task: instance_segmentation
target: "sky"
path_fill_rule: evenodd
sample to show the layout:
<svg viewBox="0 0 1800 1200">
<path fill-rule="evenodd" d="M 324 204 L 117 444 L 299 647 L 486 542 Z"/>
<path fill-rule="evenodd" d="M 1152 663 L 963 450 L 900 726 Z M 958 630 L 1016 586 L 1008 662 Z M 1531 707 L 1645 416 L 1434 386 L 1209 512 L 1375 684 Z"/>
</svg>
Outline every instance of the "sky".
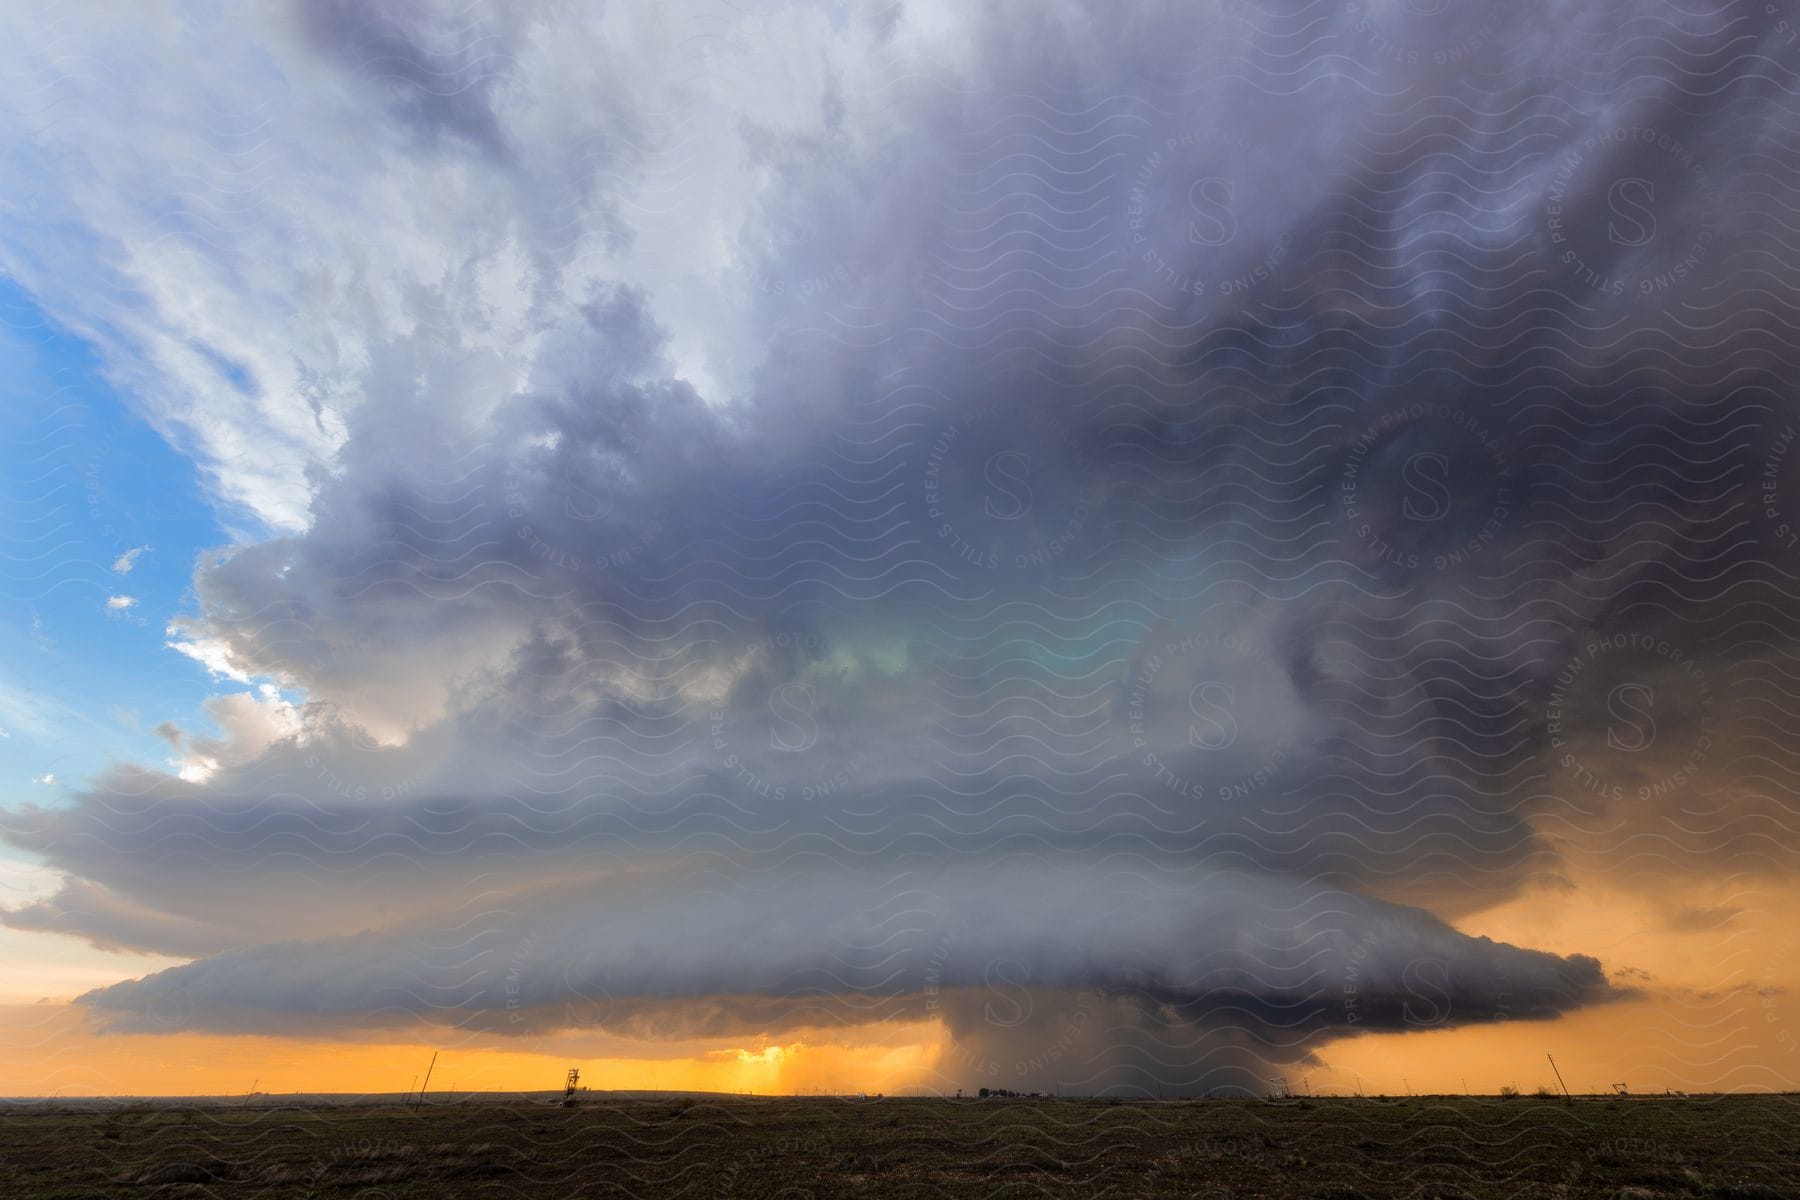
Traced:
<svg viewBox="0 0 1800 1200">
<path fill-rule="evenodd" d="M 1799 1087 L 1800 758 L 1800 408 L 1794 399 L 1800 6 L 1781 0 L 1275 0 L 574 4 L 170 2 L 0 11 L 0 538 L 0 1096 L 403 1091 L 431 1056 L 459 1089 L 554 1088 L 573 1064 L 593 1087 L 946 1093 L 983 1087 L 1122 1095 L 1531 1090 L 1564 1075 L 1572 1090 L 1767 1090 Z"/>
</svg>

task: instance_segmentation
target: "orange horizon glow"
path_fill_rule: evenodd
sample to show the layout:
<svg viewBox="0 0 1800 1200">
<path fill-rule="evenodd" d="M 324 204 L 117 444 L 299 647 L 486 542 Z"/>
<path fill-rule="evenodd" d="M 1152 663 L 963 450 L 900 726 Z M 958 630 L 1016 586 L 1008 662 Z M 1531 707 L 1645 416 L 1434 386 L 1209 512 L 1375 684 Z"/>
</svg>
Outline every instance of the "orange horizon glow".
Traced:
<svg viewBox="0 0 1800 1200">
<path fill-rule="evenodd" d="M 0 1096 L 27 1098 L 332 1095 L 400 1095 L 415 1091 L 435 1052 L 429 1095 L 445 1101 L 478 1093 L 559 1091 L 568 1067 L 580 1066 L 583 1084 L 595 1092 L 703 1092 L 765 1096 L 825 1094 L 952 1095 L 959 1087 L 943 1070 L 955 1066 L 949 1043 L 935 1026 L 908 1031 L 919 1040 L 846 1044 L 800 1042 L 721 1049 L 683 1057 L 606 1057 L 474 1047 L 445 1051 L 423 1040 L 370 1043 L 321 1041 L 246 1035 L 98 1033 L 75 1005 L 44 1004 L 0 1007 Z M 1491 1095 L 1508 1085 L 1525 1092 L 1559 1086 L 1545 1058 L 1549 1046 L 1572 1093 L 1605 1094 L 1614 1082 L 1627 1082 L 1636 1094 L 1661 1094 L 1664 1090 L 1765 1092 L 1791 1089 L 1797 1064 L 1792 1042 L 1766 1030 L 1761 999 L 1746 995 L 1721 1006 L 1714 1015 L 1734 1042 L 1717 1087 L 1691 1088 L 1676 1072 L 1688 1047 L 1678 1036 L 1645 1046 L 1646 1030 L 1671 1034 L 1682 1027 L 1654 1006 L 1604 1007 L 1545 1023 L 1514 1022 L 1500 1030 L 1472 1027 L 1346 1039 L 1323 1047 L 1321 1065 L 1293 1068 L 1270 1086 L 1311 1095 Z"/>
</svg>

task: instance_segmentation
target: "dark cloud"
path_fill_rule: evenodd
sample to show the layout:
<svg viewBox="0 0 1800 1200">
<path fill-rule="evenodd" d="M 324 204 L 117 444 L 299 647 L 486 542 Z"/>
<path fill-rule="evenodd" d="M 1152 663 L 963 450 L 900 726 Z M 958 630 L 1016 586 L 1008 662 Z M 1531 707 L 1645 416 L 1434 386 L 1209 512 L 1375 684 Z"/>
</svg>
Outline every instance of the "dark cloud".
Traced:
<svg viewBox="0 0 1800 1200">
<path fill-rule="evenodd" d="M 1037 858 L 946 868 L 928 859 L 865 859 L 773 873 L 692 856 L 672 867 L 625 869 L 590 885 L 520 895 L 386 933 L 242 950 L 91 994 L 86 1000 L 118 1028 L 322 1031 L 424 1020 L 457 1029 L 515 1036 L 574 1025 L 662 1038 L 749 1035 L 772 1026 L 857 1026 L 890 1019 L 941 1015 L 977 1077 L 1003 1062 L 1007 1081 L 1088 1090 L 1169 1084 L 1257 1089 L 1260 1064 L 1300 1061 L 1320 1031 L 1424 1029 L 1509 1019 L 1539 1019 L 1614 996 L 1594 959 L 1558 957 L 1459 935 L 1429 915 L 1303 884 L 1203 871 L 1055 867 Z"/>
<path fill-rule="evenodd" d="M 121 1023 L 178 1005 L 193 1027 L 251 1029 L 384 1018 L 480 1024 L 499 964 L 459 975 L 420 923 L 476 893 L 532 909 L 531 1013 L 666 1036 L 939 1011 L 968 1063 L 1031 1063 L 1030 1079 L 1093 1087 L 1238 1086 L 1336 1035 L 1561 1012 L 1611 996 L 1599 965 L 1465 937 L 1441 922 L 1535 887 L 1567 887 L 1565 857 L 1579 850 L 1648 890 L 1672 873 L 1791 869 L 1791 507 L 1785 329 L 1793 296 L 1776 269 L 1795 213 L 1786 150 L 1797 50 L 1761 3 L 1693 13 L 1644 4 L 1461 5 L 1421 14 L 1401 5 L 1204 5 L 1110 11 L 1012 6 L 955 17 L 968 45 L 954 55 L 856 17 L 828 82 L 724 126 L 759 185 L 732 228 L 689 232 L 733 247 L 721 279 L 761 346 L 700 361 L 681 297 L 630 280 L 567 286 L 550 227 L 523 220 L 524 362 L 423 321 L 372 348 L 335 462 L 317 471 L 309 527 L 207 560 L 177 635 L 196 656 L 287 689 L 217 716 L 226 738 L 189 738 L 190 780 L 122 767 L 64 808 L 0 814 L 0 833 L 70 874 L 62 894 L 6 916 L 10 924 L 209 959 L 88 997 Z M 355 76 L 405 84 L 371 120 L 453 134 L 515 185 L 545 182 L 527 96 L 500 104 L 489 32 L 444 51 L 406 10 L 319 11 L 307 35 Z M 521 936 L 513 917 L 477 925 L 497 948 Z M 534 76 L 531 98 L 580 85 Z"/>
<path fill-rule="evenodd" d="M 306 43 L 367 87 L 397 128 L 407 129 L 428 144 L 447 134 L 498 158 L 506 153 L 505 137 L 495 110 L 495 93 L 511 74 L 517 26 L 500 12 L 483 12 L 478 5 L 440 13 L 428 6 L 406 2 L 355 3 L 343 0 L 292 5 L 296 25 Z"/>
</svg>

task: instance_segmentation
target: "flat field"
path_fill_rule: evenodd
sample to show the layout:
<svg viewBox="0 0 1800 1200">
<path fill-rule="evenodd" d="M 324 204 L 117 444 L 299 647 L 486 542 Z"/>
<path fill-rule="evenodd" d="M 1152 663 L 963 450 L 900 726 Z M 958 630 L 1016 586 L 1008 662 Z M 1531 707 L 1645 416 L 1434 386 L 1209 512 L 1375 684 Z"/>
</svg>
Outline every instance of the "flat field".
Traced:
<svg viewBox="0 0 1800 1200">
<path fill-rule="evenodd" d="M 254 1104 L 64 1102 L 0 1104 L 0 1196 L 15 1200 L 225 1196 L 410 1200 L 470 1197 L 1118 1197 L 1303 1198 L 1716 1197 L 1725 1200 L 1800 1198 L 1800 1098 L 1780 1096 L 1547 1100 L 1443 1097 L 1245 1101 L 969 1100 L 890 1098 L 856 1100 L 719 1097 L 624 1097 L 592 1092 L 573 1108 L 527 1099 L 424 1104 Z"/>
</svg>

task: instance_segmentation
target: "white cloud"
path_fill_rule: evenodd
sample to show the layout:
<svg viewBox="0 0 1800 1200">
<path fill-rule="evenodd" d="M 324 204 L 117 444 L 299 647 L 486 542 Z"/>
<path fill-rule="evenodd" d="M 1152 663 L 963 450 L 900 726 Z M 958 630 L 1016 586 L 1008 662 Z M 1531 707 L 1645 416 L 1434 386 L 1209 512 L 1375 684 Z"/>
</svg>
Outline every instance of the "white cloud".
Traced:
<svg viewBox="0 0 1800 1200">
<path fill-rule="evenodd" d="M 284 700 L 272 685 L 263 684 L 256 693 L 237 693 L 212 697 L 205 703 L 206 711 L 221 732 L 218 738 L 195 736 L 186 738 L 186 749 L 176 763 L 177 777 L 191 783 L 204 783 L 225 766 L 235 766 L 254 761 L 278 741 L 295 738 L 303 732 L 299 710 Z M 170 742 L 179 746 L 179 738 Z"/>
<path fill-rule="evenodd" d="M 131 572 L 138 558 L 149 550 L 149 546 L 145 545 L 134 548 L 125 552 L 115 559 L 111 569 L 118 574 L 127 574 Z"/>
<path fill-rule="evenodd" d="M 205 637 L 186 639 L 179 628 L 172 626 L 166 631 L 171 638 L 165 645 L 199 662 L 213 675 L 248 684 L 251 680 L 250 674 L 234 662 L 229 644 L 223 639 Z"/>
<path fill-rule="evenodd" d="M 137 599 L 129 595 L 114 595 L 109 597 L 106 602 L 107 609 L 116 612 L 128 610 L 134 607 L 139 603 Z"/>
<path fill-rule="evenodd" d="M 406 57 L 370 53 L 394 27 L 375 5 L 297 15 L 256 7 L 224 26 L 199 15 L 172 23 L 141 12 L 108 13 L 101 55 L 107 71 L 39 71 L 26 52 L 0 64 L 0 104 L 21 116 L 9 141 L 9 179 L 19 190 L 0 264 L 59 320 L 93 341 L 121 385 L 165 436 L 194 454 L 219 499 L 282 531 L 309 524 L 314 472 L 329 468 L 366 396 L 358 382 L 388 345 L 424 331 L 451 358 L 490 352 L 526 375 L 545 301 L 578 301 L 601 279 L 632 283 L 653 296 L 690 380 L 743 382 L 761 345 L 744 304 L 749 289 L 720 286 L 741 268 L 736 239 L 772 182 L 744 128 L 755 123 L 801 139 L 824 134 L 822 96 L 881 67 L 846 55 L 828 72 L 826 51 L 846 34 L 822 17 L 790 14 L 775 54 L 754 45 L 768 31 L 742 30 L 752 49 L 716 79 L 666 69 L 685 44 L 680 29 L 711 30 L 710 5 L 652 20 L 608 7 L 560 31 L 477 2 L 422 50 L 446 76 L 414 91 L 385 74 Z M 0 41 L 19 47 L 63 45 L 58 20 L 14 8 L 0 15 Z M 465 37 L 487 48 L 469 59 L 449 52 Z M 120 95 L 158 96 L 157 104 L 120 104 Z M 177 64 L 207 61 L 200 79 Z"/>
</svg>

